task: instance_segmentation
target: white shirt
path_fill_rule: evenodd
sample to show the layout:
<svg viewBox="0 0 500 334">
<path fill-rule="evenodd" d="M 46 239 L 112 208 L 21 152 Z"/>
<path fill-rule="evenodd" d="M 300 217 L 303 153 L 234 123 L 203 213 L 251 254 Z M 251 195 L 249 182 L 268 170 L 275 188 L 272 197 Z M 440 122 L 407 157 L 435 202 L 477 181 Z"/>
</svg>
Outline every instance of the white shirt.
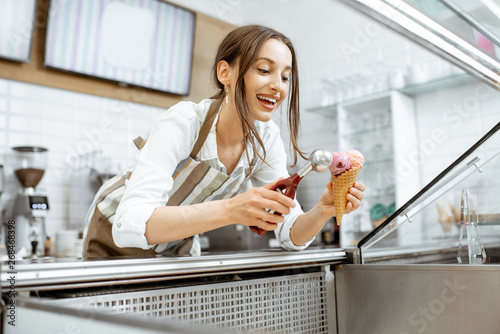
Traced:
<svg viewBox="0 0 500 334">
<path fill-rule="evenodd" d="M 169 199 L 168 193 L 172 189 L 173 181 L 172 175 L 178 163 L 187 158 L 190 154 L 209 108 L 213 100 L 207 99 L 197 104 L 190 102 L 180 102 L 159 116 L 154 125 L 146 144 L 142 149 L 139 155 L 137 164 L 118 207 L 114 221 L 112 233 L 115 244 L 119 247 L 136 247 L 147 249 L 154 245 L 148 245 L 145 235 L 146 224 L 156 208 L 165 205 Z M 286 165 L 286 155 L 278 126 L 273 121 L 265 122 L 257 121 L 255 125 L 263 141 L 266 151 L 266 161 L 269 166 L 259 160 L 254 170 L 250 185 L 242 188 L 242 192 L 253 186 L 259 187 L 274 181 L 281 177 L 289 177 Z M 275 231 L 276 238 L 283 248 L 293 250 L 301 250 L 306 248 L 314 239 L 302 246 L 294 245 L 290 237 L 290 230 L 297 217 L 303 213 L 299 204 L 295 199 L 296 205 Z M 196 158 L 221 172 L 226 173 L 225 167 L 218 159 L 215 127 L 217 118 Z M 239 162 L 230 176 L 241 175 L 250 164 L 244 152 Z M 250 160 L 254 153 L 250 151 Z"/>
</svg>

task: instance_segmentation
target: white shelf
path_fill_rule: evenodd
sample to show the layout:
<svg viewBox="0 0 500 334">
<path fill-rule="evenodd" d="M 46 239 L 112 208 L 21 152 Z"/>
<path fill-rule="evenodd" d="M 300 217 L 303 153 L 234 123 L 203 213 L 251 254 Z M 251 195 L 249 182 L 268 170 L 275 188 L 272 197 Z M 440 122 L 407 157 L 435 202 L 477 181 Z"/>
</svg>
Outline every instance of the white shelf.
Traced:
<svg viewBox="0 0 500 334">
<path fill-rule="evenodd" d="M 398 89 L 393 89 L 376 92 L 347 100 L 329 105 L 308 108 L 308 111 L 313 112 L 319 112 L 325 114 L 331 113 L 332 111 L 336 110 L 339 105 L 355 110 L 363 111 L 368 107 L 377 108 L 387 104 L 392 91 L 397 91 L 409 96 L 415 96 L 442 89 L 468 84 L 476 81 L 471 75 L 459 73 L 461 74 L 454 74 L 443 77 L 436 78 L 426 82 L 420 83 L 410 84 Z"/>
<path fill-rule="evenodd" d="M 342 248 L 356 243 L 366 234 L 366 230 L 372 228 L 372 223 L 369 212 L 374 205 L 381 204 L 387 207 L 394 203 L 397 207 L 406 202 L 408 196 L 418 191 L 420 185 L 418 169 L 410 170 L 407 175 L 398 175 L 399 171 L 396 164 L 409 159 L 412 152 L 417 152 L 418 144 L 416 140 L 416 125 L 413 98 L 398 91 L 388 91 L 340 103 L 330 109 L 335 108 L 338 127 L 339 151 L 345 151 L 349 149 L 357 149 L 365 155 L 365 166 L 359 178 L 367 187 L 365 202 L 365 206 L 344 217 L 341 226 L 340 236 Z M 382 192 L 374 191 L 383 188 Z"/>
</svg>

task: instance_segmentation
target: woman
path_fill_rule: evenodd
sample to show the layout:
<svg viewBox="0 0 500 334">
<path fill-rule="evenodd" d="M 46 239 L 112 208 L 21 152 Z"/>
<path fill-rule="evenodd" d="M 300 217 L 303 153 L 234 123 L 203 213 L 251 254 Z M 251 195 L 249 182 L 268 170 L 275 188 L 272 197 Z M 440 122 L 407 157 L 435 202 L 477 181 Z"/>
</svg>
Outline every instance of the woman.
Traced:
<svg viewBox="0 0 500 334">
<path fill-rule="evenodd" d="M 179 103 L 160 116 L 140 153 L 135 170 L 110 180 L 99 192 L 91 212 L 92 216 L 85 241 L 84 258 L 122 255 L 149 256 L 167 252 L 196 255 L 200 252 L 198 234 L 232 224 L 248 225 L 262 231 L 274 231 L 278 241 L 285 249 L 300 250 L 306 248 L 328 219 L 335 215 L 331 182 L 327 186 L 316 206 L 307 213 L 302 213 L 299 203 L 271 189 L 278 179 L 287 177 L 286 156 L 279 129 L 271 118 L 290 92 L 288 111 L 289 129 L 295 164 L 298 154 L 304 157 L 297 144 L 299 121 L 299 96 L 297 64 L 293 46 L 285 36 L 269 28 L 253 25 L 238 28 L 228 34 L 219 47 L 213 68 L 214 78 L 220 92 L 212 99 L 204 100 L 197 104 L 190 102 Z M 357 181 L 348 195 L 347 213 L 359 208 L 365 186 Z M 284 214 L 280 215 L 270 214 L 270 210 Z"/>
</svg>

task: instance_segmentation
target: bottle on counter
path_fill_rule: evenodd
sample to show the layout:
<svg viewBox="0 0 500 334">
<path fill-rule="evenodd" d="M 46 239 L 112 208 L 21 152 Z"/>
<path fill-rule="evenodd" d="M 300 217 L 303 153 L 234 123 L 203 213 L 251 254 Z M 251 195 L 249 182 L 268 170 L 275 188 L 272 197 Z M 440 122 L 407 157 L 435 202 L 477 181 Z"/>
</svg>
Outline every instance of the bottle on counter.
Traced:
<svg viewBox="0 0 500 334">
<path fill-rule="evenodd" d="M 33 260 L 37 260 L 38 258 L 37 251 L 38 241 L 34 240 L 32 242 L 31 240 L 32 250 L 31 259 Z"/>
<path fill-rule="evenodd" d="M 321 239 L 323 244 L 326 245 L 336 245 L 340 246 L 340 225 L 337 224 L 335 217 L 332 217 L 324 226 L 321 233 Z"/>
<path fill-rule="evenodd" d="M 44 243 L 44 256 L 48 257 L 52 256 L 53 243 L 52 242 L 50 238 L 51 237 L 46 237 L 46 241 Z"/>
</svg>

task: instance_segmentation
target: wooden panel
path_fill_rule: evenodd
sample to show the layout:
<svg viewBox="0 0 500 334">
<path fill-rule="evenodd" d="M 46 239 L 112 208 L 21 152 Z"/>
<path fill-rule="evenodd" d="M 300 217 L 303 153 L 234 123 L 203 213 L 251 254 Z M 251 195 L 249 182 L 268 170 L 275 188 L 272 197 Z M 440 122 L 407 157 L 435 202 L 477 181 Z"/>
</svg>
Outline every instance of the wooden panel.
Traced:
<svg viewBox="0 0 500 334">
<path fill-rule="evenodd" d="M 219 43 L 229 31 L 236 27 L 201 13 L 196 13 L 196 24 L 192 74 L 190 92 L 189 96 L 178 96 L 162 92 L 154 91 L 138 87 L 122 87 L 118 83 L 96 78 L 82 76 L 49 69 L 43 67 L 43 59 L 48 8 L 49 8 L 49 0 L 38 0 L 37 11 L 35 17 L 35 28 L 32 48 L 31 61 L 29 65 L 0 59 L 0 77 L 40 85 L 68 90 L 149 105 L 167 108 L 180 101 L 185 100 L 199 101 L 214 94 L 214 86 L 211 81 L 211 66 Z"/>
</svg>

